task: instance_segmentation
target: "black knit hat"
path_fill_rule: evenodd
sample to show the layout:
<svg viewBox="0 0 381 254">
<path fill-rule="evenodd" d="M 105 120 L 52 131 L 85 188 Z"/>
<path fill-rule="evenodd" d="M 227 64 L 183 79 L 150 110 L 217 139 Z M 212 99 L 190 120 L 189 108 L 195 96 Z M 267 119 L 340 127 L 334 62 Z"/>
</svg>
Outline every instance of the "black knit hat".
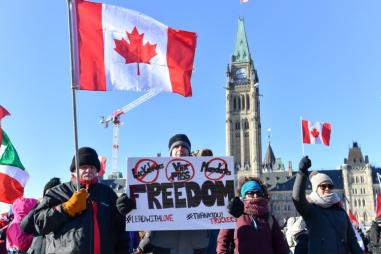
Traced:
<svg viewBox="0 0 381 254">
<path fill-rule="evenodd" d="M 51 179 L 46 183 L 45 187 L 44 185 L 43 196 L 45 196 L 46 192 L 50 189 L 60 184 L 61 184 L 60 178 L 55 177 Z"/>
<path fill-rule="evenodd" d="M 100 163 L 97 152 L 92 148 L 88 147 L 83 147 L 79 149 L 79 166 L 87 165 L 91 165 L 96 167 L 98 173 L 100 170 Z M 75 156 L 73 156 L 72 162 L 70 167 L 70 171 L 73 172 L 75 171 Z"/>
<path fill-rule="evenodd" d="M 168 146 L 170 154 L 172 150 L 175 146 L 181 145 L 187 148 L 190 154 L 191 150 L 191 143 L 187 136 L 184 134 L 177 134 L 170 138 Z"/>
</svg>

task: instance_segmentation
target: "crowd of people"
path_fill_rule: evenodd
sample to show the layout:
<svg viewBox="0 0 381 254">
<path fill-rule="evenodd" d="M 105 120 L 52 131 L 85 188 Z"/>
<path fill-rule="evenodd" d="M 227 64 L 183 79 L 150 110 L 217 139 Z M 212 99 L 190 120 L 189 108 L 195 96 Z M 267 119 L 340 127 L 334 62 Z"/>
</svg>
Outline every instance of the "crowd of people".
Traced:
<svg viewBox="0 0 381 254">
<path fill-rule="evenodd" d="M 100 164 L 97 152 L 91 147 L 81 147 L 78 156 L 80 190 L 76 188 L 77 179 L 74 156 L 70 167 L 71 181 L 62 184 L 58 178 L 51 179 L 44 187 L 43 196 L 40 200 L 21 197 L 13 203 L 9 212 L 0 215 L 0 254 L 45 253 L 89 253 L 93 254 L 110 253 L 195 254 L 248 254 L 252 253 L 271 254 L 307 253 L 312 254 L 381 253 L 381 218 L 376 218 L 367 234 L 357 225 L 352 225 L 339 196 L 333 192 L 333 182 L 327 174 L 309 171 L 311 160 L 306 156 L 301 159 L 294 183 L 292 198 L 296 209 L 301 216 L 290 218 L 281 226 L 271 213 L 269 204 L 270 196 L 267 186 L 261 179 L 253 177 L 240 178 L 236 191 L 236 197 L 230 201 L 227 208 L 230 214 L 237 219 L 234 229 L 208 230 L 180 230 L 140 232 L 125 232 L 126 224 L 125 216 L 132 210 L 137 208 L 135 202 L 125 194 L 119 196 L 109 187 L 97 181 Z M 211 149 L 203 149 L 193 154 L 189 138 L 184 134 L 175 134 L 169 141 L 168 147 L 170 157 L 197 156 L 213 156 Z M 306 196 L 306 185 L 309 178 L 312 186 L 312 192 Z"/>
</svg>

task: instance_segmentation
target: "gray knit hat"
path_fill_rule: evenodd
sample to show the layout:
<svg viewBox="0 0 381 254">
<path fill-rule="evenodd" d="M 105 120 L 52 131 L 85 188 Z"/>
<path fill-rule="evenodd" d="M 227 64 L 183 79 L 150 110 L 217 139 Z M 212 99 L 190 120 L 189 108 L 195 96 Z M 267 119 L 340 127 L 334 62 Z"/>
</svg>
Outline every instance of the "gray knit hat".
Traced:
<svg viewBox="0 0 381 254">
<path fill-rule="evenodd" d="M 168 146 L 170 154 L 171 154 L 172 149 L 176 146 L 178 146 L 180 145 L 187 148 L 190 154 L 191 150 L 191 143 L 188 137 L 184 134 L 177 134 L 170 138 Z"/>
<path fill-rule="evenodd" d="M 328 182 L 332 184 L 333 186 L 333 182 L 331 178 L 327 175 L 323 173 L 320 173 L 316 171 L 312 171 L 314 172 L 311 172 L 309 178 L 312 185 L 312 191 L 316 192 L 319 185 L 324 182 Z"/>
</svg>

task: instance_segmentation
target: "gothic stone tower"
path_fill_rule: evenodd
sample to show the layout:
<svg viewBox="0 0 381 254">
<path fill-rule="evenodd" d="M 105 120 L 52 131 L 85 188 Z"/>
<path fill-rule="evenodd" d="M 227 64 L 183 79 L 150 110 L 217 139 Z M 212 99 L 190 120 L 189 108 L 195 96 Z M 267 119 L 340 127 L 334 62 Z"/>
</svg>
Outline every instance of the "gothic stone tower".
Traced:
<svg viewBox="0 0 381 254">
<path fill-rule="evenodd" d="M 372 169 L 367 156 L 363 157 L 362 151 L 357 142 L 353 142 L 353 146 L 349 149 L 348 158 L 344 159 L 344 163 L 341 167 L 342 171 L 344 187 L 344 194 L 349 204 L 349 208 L 361 223 L 365 223 L 370 224 L 375 216 L 375 204 L 374 206 L 375 195 L 373 187 L 372 173 Z"/>
<path fill-rule="evenodd" d="M 254 64 L 250 54 L 249 48 L 246 36 L 243 18 L 239 18 L 237 35 L 235 48 L 232 56 L 230 65 L 228 65 L 227 70 L 226 103 L 226 155 L 235 157 L 235 169 L 239 177 L 244 175 L 261 177 L 261 163 L 262 159 L 261 144 L 261 134 L 260 109 L 258 79 Z"/>
</svg>

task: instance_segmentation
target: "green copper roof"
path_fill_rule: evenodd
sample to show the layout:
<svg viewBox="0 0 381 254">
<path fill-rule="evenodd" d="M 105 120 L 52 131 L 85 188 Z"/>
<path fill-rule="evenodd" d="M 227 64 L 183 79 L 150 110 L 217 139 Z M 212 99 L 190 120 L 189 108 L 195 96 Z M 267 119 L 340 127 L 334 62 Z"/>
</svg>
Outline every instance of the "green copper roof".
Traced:
<svg viewBox="0 0 381 254">
<path fill-rule="evenodd" d="M 234 51 L 232 58 L 232 63 L 246 63 L 250 62 L 250 53 L 248 44 L 245 31 L 244 22 L 243 18 L 241 16 L 238 21 L 238 28 L 237 32 L 236 43 Z"/>
</svg>

